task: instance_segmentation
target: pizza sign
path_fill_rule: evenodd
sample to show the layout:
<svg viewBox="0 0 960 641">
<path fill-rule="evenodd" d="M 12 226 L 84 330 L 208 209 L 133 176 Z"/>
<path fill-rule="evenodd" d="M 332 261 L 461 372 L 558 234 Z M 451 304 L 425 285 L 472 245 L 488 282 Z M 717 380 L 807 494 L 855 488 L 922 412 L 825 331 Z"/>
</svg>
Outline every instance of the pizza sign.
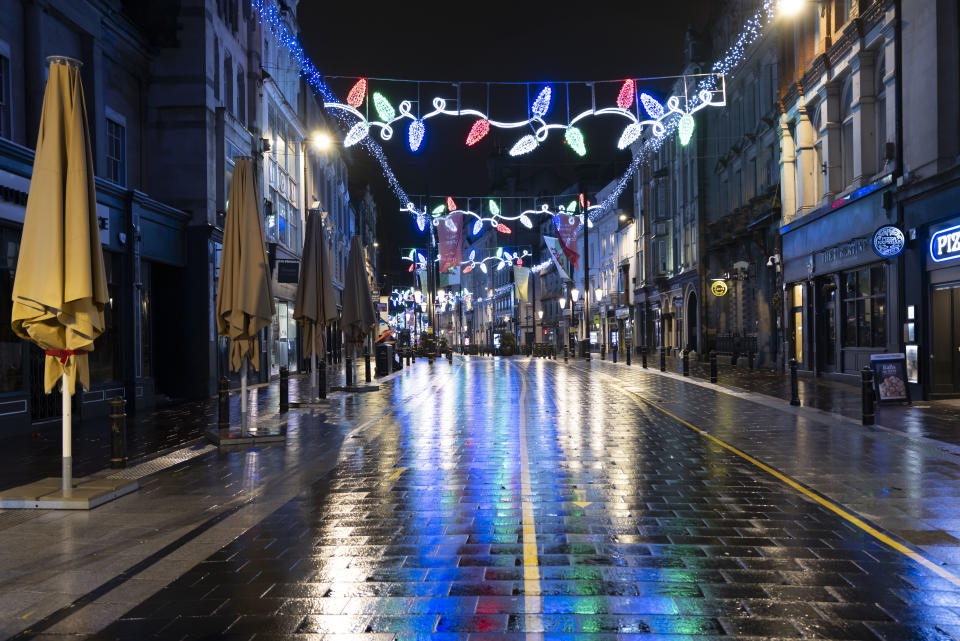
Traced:
<svg viewBox="0 0 960 641">
<path fill-rule="evenodd" d="M 930 241 L 930 253 L 931 257 L 934 262 L 942 262 L 960 258 L 960 225 L 941 230 L 933 234 Z"/>
</svg>

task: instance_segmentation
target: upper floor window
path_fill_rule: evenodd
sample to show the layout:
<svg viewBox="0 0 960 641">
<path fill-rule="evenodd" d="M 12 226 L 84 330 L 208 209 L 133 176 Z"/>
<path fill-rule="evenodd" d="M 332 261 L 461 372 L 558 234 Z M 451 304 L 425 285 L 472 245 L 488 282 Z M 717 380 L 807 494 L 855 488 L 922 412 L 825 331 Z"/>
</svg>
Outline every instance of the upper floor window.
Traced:
<svg viewBox="0 0 960 641">
<path fill-rule="evenodd" d="M 879 172 L 885 169 L 886 157 L 887 129 L 886 87 L 885 83 L 886 69 L 884 52 L 882 48 L 878 54 L 876 69 L 876 77 L 875 112 L 876 122 L 875 129 L 877 145 L 877 171 Z"/>
<path fill-rule="evenodd" d="M 224 58 L 223 83 L 224 81 L 224 101 L 228 110 L 233 114 L 235 110 L 233 91 L 233 84 L 232 57 L 228 52 Z"/>
<path fill-rule="evenodd" d="M 824 188 L 823 171 L 823 151 L 821 135 L 823 113 L 824 107 L 822 103 L 813 109 L 813 115 L 811 122 L 814 133 L 814 138 L 815 142 L 814 149 L 813 169 L 814 193 L 815 203 L 819 201 L 823 196 Z"/>
<path fill-rule="evenodd" d="M 239 121 L 245 125 L 246 125 L 246 99 L 244 73 L 242 67 L 239 67 L 237 74 L 237 116 Z"/>
<path fill-rule="evenodd" d="M 213 85 L 214 99 L 219 101 L 220 95 L 220 61 L 219 42 L 218 38 L 214 36 L 213 66 L 214 72 Z"/>
<path fill-rule="evenodd" d="M 848 77 L 845 81 L 841 93 L 840 115 L 841 127 L 841 154 L 842 176 L 842 190 L 852 183 L 854 177 L 853 154 L 854 150 L 853 137 L 853 94 L 852 77 Z"/>
<path fill-rule="evenodd" d="M 107 140 L 106 151 L 106 179 L 122 186 L 126 186 L 125 147 L 125 126 L 109 116 L 106 121 L 106 136 Z"/>
<path fill-rule="evenodd" d="M 12 126 L 11 87 L 12 83 L 10 75 L 10 59 L 6 56 L 0 53 L 0 138 L 12 138 Z"/>
</svg>

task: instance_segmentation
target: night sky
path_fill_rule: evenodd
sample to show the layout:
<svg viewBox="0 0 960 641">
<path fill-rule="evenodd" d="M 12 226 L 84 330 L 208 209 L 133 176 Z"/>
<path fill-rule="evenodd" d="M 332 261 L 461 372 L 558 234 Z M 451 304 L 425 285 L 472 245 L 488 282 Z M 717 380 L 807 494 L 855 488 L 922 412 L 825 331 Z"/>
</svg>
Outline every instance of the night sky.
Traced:
<svg viewBox="0 0 960 641">
<path fill-rule="evenodd" d="M 304 48 L 324 75 L 460 82 L 530 82 L 531 99 L 547 81 L 556 95 L 547 122 L 563 121 L 567 110 L 564 81 L 592 81 L 672 75 L 681 70 L 684 35 L 689 26 L 701 31 L 718 0 L 619 3 L 599 9 L 600 3 L 586 3 L 573 10 L 552 8 L 549 3 L 480 4 L 466 3 L 449 4 L 447 10 L 431 13 L 432 6 L 415 3 L 366 3 L 301 0 L 298 10 Z M 392 141 L 380 142 L 401 184 L 409 194 L 431 194 L 438 203 L 446 195 L 484 195 L 494 188 L 488 167 L 493 156 L 501 157 L 526 130 L 492 130 L 488 136 L 471 149 L 463 144 L 474 118 L 430 118 L 422 148 L 415 154 L 407 147 L 406 124 L 395 131 Z M 546 168 L 572 180 L 579 165 L 592 162 L 620 175 L 630 160 L 629 152 L 618 152 L 615 145 L 624 121 L 615 117 L 603 123 L 596 117 L 582 127 L 589 152 L 583 160 L 566 148 L 556 130 L 542 147 L 523 157 L 504 161 L 518 177 Z M 405 273 L 397 248 L 422 243 L 410 216 L 402 214 L 375 161 L 360 149 L 352 154 L 351 191 L 370 183 L 380 208 L 381 272 Z M 523 120 L 528 103 L 526 85 L 494 86 L 490 91 L 491 117 L 502 120 Z M 403 98 L 416 98 L 418 85 L 371 81 L 371 91 L 381 91 L 396 105 Z M 433 96 L 456 97 L 453 84 L 423 84 L 418 87 L 426 109 Z M 463 86 L 463 100 L 486 112 L 486 84 Z M 581 85 L 570 85 L 570 112 L 577 113 L 589 107 L 589 92 Z M 620 82 L 597 85 L 597 100 L 613 105 Z M 354 80 L 328 78 L 328 85 L 344 98 Z M 637 89 L 657 91 L 658 83 L 641 82 Z"/>
</svg>

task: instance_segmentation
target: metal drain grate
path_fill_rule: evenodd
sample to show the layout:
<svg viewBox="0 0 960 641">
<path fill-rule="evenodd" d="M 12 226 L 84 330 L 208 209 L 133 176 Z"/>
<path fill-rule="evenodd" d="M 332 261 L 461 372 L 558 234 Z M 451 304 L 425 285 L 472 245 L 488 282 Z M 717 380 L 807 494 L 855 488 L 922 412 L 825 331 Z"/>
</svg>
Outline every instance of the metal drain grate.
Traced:
<svg viewBox="0 0 960 641">
<path fill-rule="evenodd" d="M 192 459 L 217 449 L 216 445 L 208 444 L 207 445 L 184 448 L 108 475 L 106 479 L 113 479 L 132 480 L 139 479 Z"/>
</svg>

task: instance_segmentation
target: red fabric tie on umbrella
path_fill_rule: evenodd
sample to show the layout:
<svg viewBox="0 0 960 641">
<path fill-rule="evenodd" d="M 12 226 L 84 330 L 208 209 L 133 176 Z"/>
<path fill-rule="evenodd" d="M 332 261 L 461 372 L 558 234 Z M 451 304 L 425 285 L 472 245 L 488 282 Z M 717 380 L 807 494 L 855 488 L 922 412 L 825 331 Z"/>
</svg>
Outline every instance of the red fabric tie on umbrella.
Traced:
<svg viewBox="0 0 960 641">
<path fill-rule="evenodd" d="M 45 355 L 50 356 L 59 357 L 61 364 L 66 364 L 69 356 L 76 355 L 83 355 L 89 353 L 85 350 L 45 350 Z"/>
</svg>

